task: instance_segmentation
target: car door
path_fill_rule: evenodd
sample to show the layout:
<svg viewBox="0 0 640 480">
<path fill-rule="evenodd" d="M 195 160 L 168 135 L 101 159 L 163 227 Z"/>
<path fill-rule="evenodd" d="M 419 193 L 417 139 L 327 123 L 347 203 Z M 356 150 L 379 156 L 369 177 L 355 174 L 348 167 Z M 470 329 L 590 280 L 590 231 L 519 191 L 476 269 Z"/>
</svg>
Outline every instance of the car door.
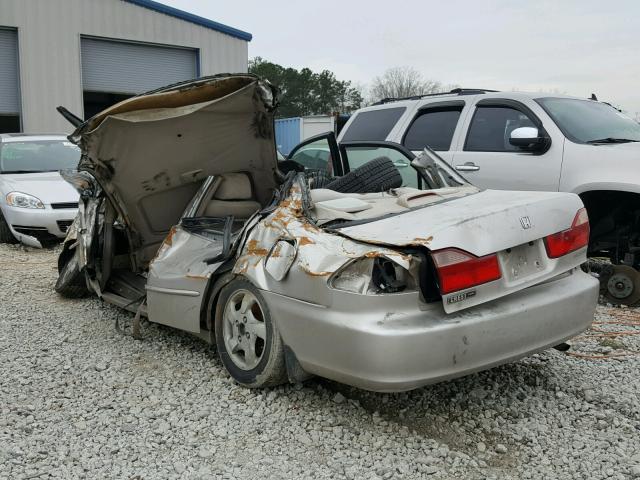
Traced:
<svg viewBox="0 0 640 480">
<path fill-rule="evenodd" d="M 355 169 L 360 167 L 373 160 L 381 157 L 385 157 L 391 160 L 402 177 L 402 187 L 422 188 L 422 180 L 416 169 L 411 166 L 411 161 L 416 157 L 411 151 L 396 143 L 386 141 L 380 142 L 354 141 L 352 142 L 342 142 L 339 144 L 340 156 L 345 174 Z"/>
<path fill-rule="evenodd" d="M 324 166 L 320 170 L 330 174 L 335 177 L 343 175 L 379 157 L 386 157 L 391 160 L 403 179 L 403 186 L 421 188 L 422 181 L 417 171 L 411 165 L 411 161 L 416 157 L 413 153 L 401 145 L 393 142 L 383 141 L 343 141 L 338 145 L 333 131 L 309 138 L 294 148 L 287 159 L 303 166 L 306 171 L 318 171 L 318 158 L 310 156 L 307 152 L 311 150 L 317 151 L 328 152 L 328 155 L 323 155 Z"/>
<path fill-rule="evenodd" d="M 313 136 L 305 140 L 293 148 L 287 157 L 287 161 L 293 162 L 298 166 L 302 167 L 306 171 L 318 171 L 330 176 L 342 176 L 344 172 L 335 135 L 333 132 L 328 132 Z"/>
<path fill-rule="evenodd" d="M 552 142 L 540 117 L 522 102 L 510 99 L 484 99 L 478 100 L 471 116 L 467 119 L 458 149 L 453 156 L 453 166 L 471 182 L 481 188 L 516 190 L 535 190 L 558 191 L 563 148 L 563 138 Z M 549 140 L 544 149 L 530 150 L 510 144 L 511 131 L 523 127 L 537 128 L 540 136 L 545 136 Z"/>
<path fill-rule="evenodd" d="M 195 333 L 200 333 L 200 314 L 211 274 L 216 271 L 229 254 L 231 242 L 232 217 L 219 218 L 196 216 L 202 202 L 207 200 L 211 191 L 216 188 L 216 179 L 208 176 L 185 210 L 178 225 L 172 229 L 149 266 L 146 287 L 148 316 L 151 321 Z"/>
<path fill-rule="evenodd" d="M 454 148 L 462 131 L 464 120 L 468 114 L 471 98 L 442 101 L 430 101 L 421 105 L 411 119 L 400 140 L 401 144 L 406 148 L 418 155 L 426 146 L 437 152 L 445 160 L 451 164 L 454 153 Z"/>
</svg>

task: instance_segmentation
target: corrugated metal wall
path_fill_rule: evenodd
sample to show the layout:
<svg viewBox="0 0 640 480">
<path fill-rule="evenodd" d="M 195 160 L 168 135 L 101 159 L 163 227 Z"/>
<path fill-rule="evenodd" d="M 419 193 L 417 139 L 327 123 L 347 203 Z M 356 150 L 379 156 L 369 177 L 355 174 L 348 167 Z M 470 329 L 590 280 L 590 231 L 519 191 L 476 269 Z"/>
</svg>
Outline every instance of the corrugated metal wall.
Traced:
<svg viewBox="0 0 640 480">
<path fill-rule="evenodd" d="M 0 26 L 17 27 L 18 31 L 22 113 L 24 130 L 28 132 L 50 131 L 69 132 L 71 127 L 55 110 L 56 105 L 64 105 L 79 116 L 83 115 L 80 43 L 83 35 L 161 44 L 198 49 L 200 54 L 200 74 L 207 75 L 224 72 L 247 72 L 248 46 L 246 41 L 194 24 L 120 0 L 0 0 Z"/>
<path fill-rule="evenodd" d="M 10 113 L 14 114 L 20 112 L 18 66 L 18 55 L 17 34 L 16 30 L 0 28 L 0 114 L 5 114 Z"/>
<path fill-rule="evenodd" d="M 81 45 L 82 81 L 84 90 L 99 92 L 127 93 L 136 94 L 181 81 L 197 78 L 197 51 L 190 49 L 163 47 L 127 42 L 99 40 L 94 38 L 81 38 Z"/>
<path fill-rule="evenodd" d="M 297 117 L 292 118 L 278 119 L 275 120 L 275 128 L 276 144 L 279 151 L 284 155 L 288 155 L 293 148 L 301 141 L 301 118 Z"/>
<path fill-rule="evenodd" d="M 333 116 L 325 115 L 318 115 L 314 116 L 302 117 L 301 141 L 310 137 L 324 133 L 334 131 L 335 120 Z"/>
</svg>

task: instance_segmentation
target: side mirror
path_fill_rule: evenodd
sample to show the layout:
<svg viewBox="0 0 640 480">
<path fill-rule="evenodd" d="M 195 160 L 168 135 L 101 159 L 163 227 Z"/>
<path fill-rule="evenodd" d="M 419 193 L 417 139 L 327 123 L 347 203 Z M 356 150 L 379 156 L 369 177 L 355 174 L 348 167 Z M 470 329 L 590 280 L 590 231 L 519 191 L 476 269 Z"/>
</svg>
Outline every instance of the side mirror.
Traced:
<svg viewBox="0 0 640 480">
<path fill-rule="evenodd" d="M 539 130 L 534 127 L 521 127 L 513 130 L 510 134 L 509 143 L 514 146 L 519 147 L 525 150 L 535 151 L 544 149 L 547 145 L 549 140 L 547 136 L 541 136 Z"/>
</svg>

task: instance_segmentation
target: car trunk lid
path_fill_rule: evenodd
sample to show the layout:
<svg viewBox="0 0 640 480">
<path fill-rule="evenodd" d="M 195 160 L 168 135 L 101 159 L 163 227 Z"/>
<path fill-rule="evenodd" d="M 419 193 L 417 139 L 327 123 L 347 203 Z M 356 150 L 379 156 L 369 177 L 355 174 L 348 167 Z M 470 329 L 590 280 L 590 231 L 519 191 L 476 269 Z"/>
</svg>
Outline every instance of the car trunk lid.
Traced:
<svg viewBox="0 0 640 480">
<path fill-rule="evenodd" d="M 355 240 L 394 247 L 427 247 L 431 252 L 446 249 L 457 249 L 481 258 L 496 253 L 501 273 L 500 279 L 442 295 L 445 311 L 451 312 L 489 301 L 550 279 L 576 267 L 586 260 L 586 247 L 552 260 L 547 254 L 544 243 L 544 237 L 570 228 L 577 212 L 583 205 L 577 195 L 553 192 L 520 192 L 486 190 L 478 193 L 448 200 L 364 223 L 334 228 L 339 233 Z"/>
</svg>

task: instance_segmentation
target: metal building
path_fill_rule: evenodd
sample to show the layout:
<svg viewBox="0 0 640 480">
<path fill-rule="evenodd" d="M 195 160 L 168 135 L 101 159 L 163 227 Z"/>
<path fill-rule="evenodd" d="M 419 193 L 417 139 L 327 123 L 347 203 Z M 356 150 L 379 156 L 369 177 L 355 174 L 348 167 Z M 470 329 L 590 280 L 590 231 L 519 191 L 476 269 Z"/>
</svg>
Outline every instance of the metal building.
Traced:
<svg viewBox="0 0 640 480">
<path fill-rule="evenodd" d="M 68 132 L 71 126 L 54 109 L 60 104 L 82 118 L 87 118 L 110 105 L 138 93 L 179 81 L 222 72 L 247 72 L 249 33 L 149 0 L 0 0 L 0 132 Z"/>
</svg>

